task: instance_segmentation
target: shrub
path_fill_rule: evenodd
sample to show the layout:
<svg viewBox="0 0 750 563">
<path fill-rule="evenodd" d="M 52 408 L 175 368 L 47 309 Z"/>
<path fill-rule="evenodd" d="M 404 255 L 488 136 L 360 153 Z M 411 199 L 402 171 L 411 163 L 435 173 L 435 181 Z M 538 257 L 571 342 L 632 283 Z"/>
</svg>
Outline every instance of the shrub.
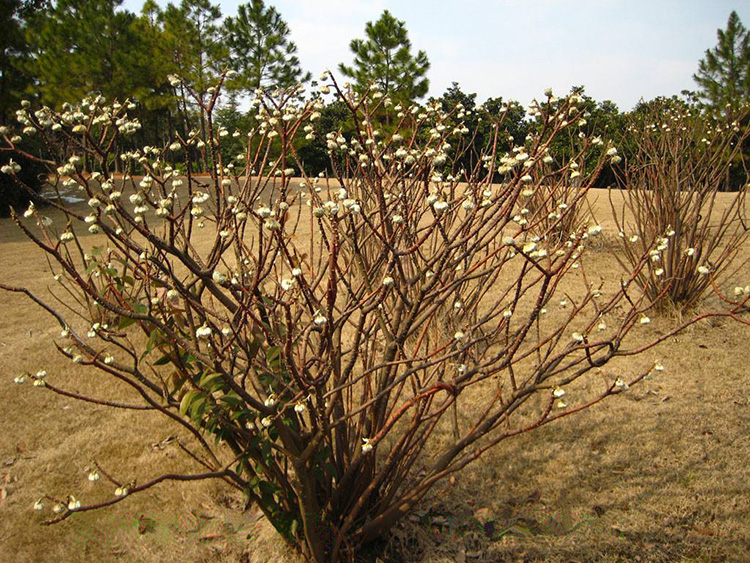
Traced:
<svg viewBox="0 0 750 563">
<path fill-rule="evenodd" d="M 602 172 L 611 171 L 611 166 L 618 163 L 620 159 L 615 148 L 598 134 L 588 135 L 591 100 L 583 96 L 581 89 L 574 89 L 571 95 L 562 99 L 555 97 L 549 89 L 543 101 L 532 104 L 533 129 L 545 148 L 541 163 L 534 168 L 535 173 L 522 176 L 532 187 L 521 192 L 528 197 L 525 205 L 527 213 L 535 217 L 535 232 L 541 237 L 561 244 L 573 233 L 589 229 L 594 233 L 600 232 L 601 227 L 597 225 L 591 210 L 591 202 L 586 198 L 590 187 L 600 186 Z M 559 120 L 574 122 L 577 126 L 558 131 L 557 124 Z M 558 169 L 562 164 L 570 174 L 562 177 L 547 173 Z M 580 143 L 581 138 L 589 138 L 591 142 L 584 144 Z"/>
<path fill-rule="evenodd" d="M 87 504 L 49 495 L 58 512 L 48 522 L 111 505 L 167 480 L 222 479 L 256 504 L 285 539 L 313 561 L 351 559 L 361 546 L 384 534 L 436 484 L 475 461 L 500 442 L 579 412 L 663 369 L 658 361 L 639 372 L 610 378 L 598 370 L 614 358 L 645 351 L 698 318 L 631 350 L 624 345 L 655 302 L 630 287 L 648 260 L 647 254 L 619 285 L 609 289 L 589 284 L 585 266 L 587 240 L 598 233 L 577 227 L 565 237 L 550 237 L 538 226 L 549 218 L 522 211 L 529 196 L 543 185 L 566 185 L 573 171 L 569 161 L 557 166 L 545 159 L 554 136 L 576 126 L 569 98 L 549 115 L 547 134 L 533 135 L 504 155 L 490 141 L 480 167 L 468 174 L 448 167 L 445 153 L 461 131 L 443 125 L 451 116 L 436 106 L 394 107 L 377 91 L 358 98 L 329 79 L 328 85 L 346 106 L 355 125 L 352 137 L 315 129 L 322 101 L 297 102 L 295 98 L 258 99 L 261 122 L 253 132 L 242 162 L 224 159 L 221 135 L 176 140 L 212 164 L 210 181 L 178 176 L 156 147 L 117 155 L 113 140 L 138 128 L 122 105 L 92 100 L 61 114 L 42 110 L 86 151 L 98 172 L 87 176 L 80 172 L 81 154 L 58 161 L 54 182 L 78 183 L 89 197 L 90 213 L 62 208 L 68 220 L 62 227 L 31 221 L 39 215 L 31 208 L 17 224 L 50 258 L 56 278 L 76 301 L 66 303 L 87 321 L 78 323 L 24 288 L 0 286 L 29 295 L 59 322 L 62 332 L 56 348 L 79 366 L 93 369 L 128 384 L 138 399 L 117 408 L 153 408 L 180 425 L 195 441 L 184 449 L 199 469 L 196 473 L 159 475 L 138 486 L 111 467 L 99 472 L 112 485 Z M 333 176 L 308 177 L 298 163 L 293 140 L 310 124 L 327 142 Z M 147 175 L 114 180 L 111 173 L 115 158 Z M 380 134 L 371 116 L 391 111 L 396 133 Z M 44 371 L 31 376 L 36 387 L 64 393 Z M 746 308 L 741 301 L 706 315 L 740 315 Z M 575 179 L 584 197 L 595 178 L 584 171 Z M 584 156 L 595 140 L 575 135 L 576 153 Z M 204 108 L 209 133 L 218 89 Z M 27 114 L 43 138 L 48 127 Z M 280 157 L 269 159 L 269 145 L 280 146 Z M 571 208 L 561 208 L 559 220 L 564 225 Z M 491 183 L 496 173 L 503 174 L 503 184 Z M 84 231 L 100 235 L 93 243 Z M 555 191 L 545 196 L 555 205 Z"/>
<path fill-rule="evenodd" d="M 649 262 L 636 277 L 636 282 L 653 301 L 664 295 L 661 304 L 683 311 L 693 308 L 712 287 L 731 277 L 739 267 L 735 259 L 742 246 L 747 240 L 748 225 L 745 215 L 745 202 L 749 179 L 744 165 L 744 180 L 736 192 L 718 195 L 726 190 L 730 181 L 730 168 L 741 166 L 742 146 L 750 133 L 745 116 L 728 114 L 722 117 L 712 117 L 686 105 L 669 101 L 645 106 L 633 114 L 628 128 L 630 150 L 618 182 L 626 202 L 621 213 L 615 213 L 622 250 L 620 261 L 631 269 L 640 262 L 644 253 L 649 253 Z M 720 206 L 717 197 L 729 200 L 728 205 Z"/>
</svg>

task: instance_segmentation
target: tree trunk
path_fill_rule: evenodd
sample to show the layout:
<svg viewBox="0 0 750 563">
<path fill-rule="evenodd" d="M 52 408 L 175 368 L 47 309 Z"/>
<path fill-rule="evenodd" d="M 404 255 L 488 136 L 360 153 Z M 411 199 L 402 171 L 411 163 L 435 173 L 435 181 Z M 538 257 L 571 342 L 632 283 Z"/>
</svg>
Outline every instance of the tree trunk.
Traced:
<svg viewBox="0 0 750 563">
<path fill-rule="evenodd" d="M 298 485 L 299 489 L 298 494 L 304 537 L 304 554 L 306 558 L 317 563 L 332 563 L 331 552 L 333 546 L 334 533 L 330 525 L 323 517 L 322 510 L 316 499 L 315 480 L 311 468 L 303 466 L 295 466 L 299 480 Z"/>
</svg>

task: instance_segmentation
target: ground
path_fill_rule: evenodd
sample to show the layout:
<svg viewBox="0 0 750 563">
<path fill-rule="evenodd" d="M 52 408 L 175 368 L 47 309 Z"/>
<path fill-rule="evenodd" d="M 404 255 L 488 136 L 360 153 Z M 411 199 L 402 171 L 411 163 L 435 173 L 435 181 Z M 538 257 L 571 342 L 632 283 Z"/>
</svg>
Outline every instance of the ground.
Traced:
<svg viewBox="0 0 750 563">
<path fill-rule="evenodd" d="M 484 459 L 435 490 L 419 510 L 397 528 L 378 554 L 384 561 L 750 561 L 750 373 L 750 328 L 730 321 L 716 321 L 691 328 L 643 357 L 610 367 L 625 372 L 661 359 L 667 369 L 657 377 L 580 415 L 504 443 Z M 219 484 L 165 484 L 101 512 L 83 514 L 51 527 L 42 526 L 43 515 L 31 508 L 42 494 L 73 495 L 85 502 L 109 496 L 111 485 L 86 479 L 94 459 L 122 479 L 144 481 L 165 470 L 200 471 L 173 443 L 183 432 L 149 413 L 114 410 L 76 402 L 12 380 L 20 373 L 44 368 L 59 386 L 100 397 L 127 392 L 102 386 L 97 376 L 70 363 L 55 351 L 52 342 L 60 330 L 44 312 L 19 295 L 0 291 L 0 424 L 5 430 L 0 436 L 0 561 L 258 561 L 292 557 L 253 509 L 242 514 L 240 499 Z M 44 293 L 55 285 L 42 254 L 7 220 L 0 220 L 0 281 Z M 598 271 L 611 276 L 616 270 L 615 245 L 604 245 L 591 256 Z M 651 336 L 667 331 L 677 320 L 665 313 L 644 329 Z M 599 192 L 595 206 L 599 217 L 607 213 L 606 195 Z M 750 269 L 744 267 L 736 274 L 737 283 L 750 279 Z"/>
</svg>

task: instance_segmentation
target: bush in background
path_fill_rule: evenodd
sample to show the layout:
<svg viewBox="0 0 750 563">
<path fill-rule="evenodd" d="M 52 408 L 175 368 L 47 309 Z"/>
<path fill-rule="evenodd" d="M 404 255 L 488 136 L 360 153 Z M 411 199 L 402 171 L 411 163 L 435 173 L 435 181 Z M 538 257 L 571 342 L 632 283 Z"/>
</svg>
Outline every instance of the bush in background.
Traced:
<svg viewBox="0 0 750 563">
<path fill-rule="evenodd" d="M 21 167 L 14 174 L 0 173 L 0 217 L 8 215 L 11 208 L 18 210 L 27 207 L 31 201 L 39 202 L 39 198 L 36 197 L 42 189 L 46 180 L 47 168 L 44 164 L 35 159 L 30 158 L 23 153 L 7 151 L 1 151 L 0 156 L 0 168 L 9 166 L 13 169 L 13 164 Z"/>
<path fill-rule="evenodd" d="M 621 264 L 628 268 L 637 267 L 646 253 L 648 260 L 635 279 L 652 301 L 663 297 L 661 303 L 682 311 L 694 308 L 708 291 L 733 275 L 739 266 L 734 259 L 749 236 L 745 205 L 749 178 L 742 160 L 742 147 L 750 134 L 746 111 L 739 114 L 730 112 L 720 117 L 712 117 L 675 100 L 664 100 L 638 109 L 631 117 L 628 129 L 629 151 L 617 183 L 623 191 L 625 205 L 620 215 L 615 214 L 622 250 Z M 732 182 L 731 168 L 742 167 L 744 178 L 736 191 L 720 195 Z M 717 206 L 717 198 L 722 196 L 731 200 L 728 205 Z M 745 289 L 738 289 L 737 296 L 745 295 Z"/>
</svg>

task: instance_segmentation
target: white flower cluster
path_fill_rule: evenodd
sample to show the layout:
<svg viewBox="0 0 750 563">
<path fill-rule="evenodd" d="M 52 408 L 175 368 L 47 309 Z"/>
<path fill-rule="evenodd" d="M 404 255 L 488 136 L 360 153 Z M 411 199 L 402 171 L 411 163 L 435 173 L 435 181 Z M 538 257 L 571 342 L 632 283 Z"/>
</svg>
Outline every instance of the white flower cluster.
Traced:
<svg viewBox="0 0 750 563">
<path fill-rule="evenodd" d="M 5 174 L 10 175 L 16 174 L 21 171 L 21 166 L 11 158 L 8 163 L 9 164 L 3 165 L 0 169 L 0 171 Z"/>
</svg>

